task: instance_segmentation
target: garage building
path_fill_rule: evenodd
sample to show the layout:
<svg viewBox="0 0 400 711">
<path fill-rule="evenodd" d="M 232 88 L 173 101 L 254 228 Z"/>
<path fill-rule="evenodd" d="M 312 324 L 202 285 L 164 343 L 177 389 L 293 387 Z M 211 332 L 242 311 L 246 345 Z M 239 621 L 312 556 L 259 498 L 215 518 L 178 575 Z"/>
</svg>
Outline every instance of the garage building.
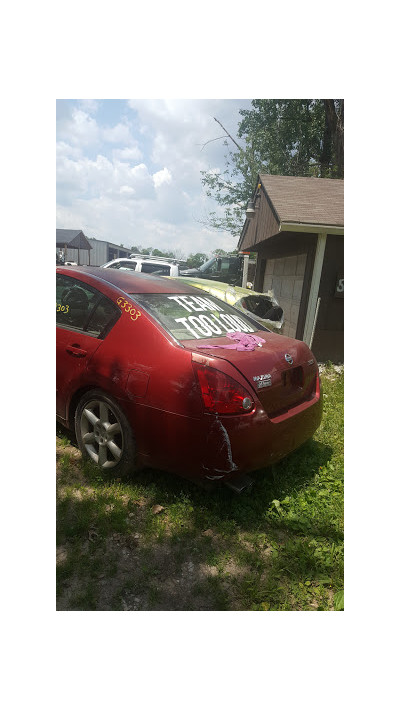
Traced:
<svg viewBox="0 0 400 711">
<path fill-rule="evenodd" d="M 282 334 L 302 340 L 311 346 L 318 361 L 343 362 L 344 354 L 343 332 L 344 322 L 344 180 L 259 174 L 252 200 L 249 203 L 244 224 L 238 244 L 239 250 L 257 252 L 257 264 L 254 289 L 261 292 L 273 289 L 276 297 L 284 310 L 285 322 Z"/>
</svg>

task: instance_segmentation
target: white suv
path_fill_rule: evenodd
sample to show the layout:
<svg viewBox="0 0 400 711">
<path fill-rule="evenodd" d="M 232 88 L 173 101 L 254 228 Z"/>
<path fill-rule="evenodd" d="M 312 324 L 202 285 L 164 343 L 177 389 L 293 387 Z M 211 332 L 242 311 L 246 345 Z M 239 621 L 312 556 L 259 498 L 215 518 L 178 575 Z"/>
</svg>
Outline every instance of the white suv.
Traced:
<svg viewBox="0 0 400 711">
<path fill-rule="evenodd" d="M 170 276 L 174 277 L 179 275 L 179 260 L 161 257 L 153 257 L 141 254 L 132 254 L 127 258 L 118 258 L 110 261 L 100 266 L 103 268 L 109 268 L 134 271 L 164 276 Z"/>
</svg>

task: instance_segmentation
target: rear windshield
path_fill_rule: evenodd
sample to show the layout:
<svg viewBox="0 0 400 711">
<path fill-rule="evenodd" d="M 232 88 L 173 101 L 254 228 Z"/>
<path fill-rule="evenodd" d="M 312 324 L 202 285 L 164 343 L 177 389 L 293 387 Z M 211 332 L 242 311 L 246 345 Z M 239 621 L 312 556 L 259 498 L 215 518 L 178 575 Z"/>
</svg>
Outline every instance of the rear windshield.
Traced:
<svg viewBox="0 0 400 711">
<path fill-rule="evenodd" d="M 191 339 L 206 339 L 217 338 L 236 331 L 251 333 L 264 329 L 260 326 L 256 325 L 243 314 L 218 299 L 191 295 L 193 294 L 131 294 L 133 298 L 169 332 L 179 341 L 183 341 Z"/>
</svg>

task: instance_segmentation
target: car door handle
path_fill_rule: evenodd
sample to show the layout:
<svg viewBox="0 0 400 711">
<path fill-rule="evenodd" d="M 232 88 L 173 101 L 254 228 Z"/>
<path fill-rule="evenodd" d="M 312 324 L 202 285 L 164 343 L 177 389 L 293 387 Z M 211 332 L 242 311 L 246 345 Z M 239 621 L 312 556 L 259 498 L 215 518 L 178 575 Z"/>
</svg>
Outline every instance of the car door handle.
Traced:
<svg viewBox="0 0 400 711">
<path fill-rule="evenodd" d="M 80 348 L 76 345 L 68 345 L 66 348 L 67 353 L 75 357 L 84 357 L 87 355 L 87 351 Z"/>
</svg>

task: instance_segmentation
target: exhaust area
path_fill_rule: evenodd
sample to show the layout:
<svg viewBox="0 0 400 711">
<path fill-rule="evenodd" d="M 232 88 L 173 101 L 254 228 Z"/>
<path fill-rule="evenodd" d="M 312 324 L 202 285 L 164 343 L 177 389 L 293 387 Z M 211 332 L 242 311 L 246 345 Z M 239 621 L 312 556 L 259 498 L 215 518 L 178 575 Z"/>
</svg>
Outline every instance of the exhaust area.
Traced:
<svg viewBox="0 0 400 711">
<path fill-rule="evenodd" d="M 226 482 L 223 484 L 235 492 L 235 493 L 240 494 L 246 491 L 250 491 L 254 483 L 254 479 L 252 479 L 244 474 Z"/>
</svg>

